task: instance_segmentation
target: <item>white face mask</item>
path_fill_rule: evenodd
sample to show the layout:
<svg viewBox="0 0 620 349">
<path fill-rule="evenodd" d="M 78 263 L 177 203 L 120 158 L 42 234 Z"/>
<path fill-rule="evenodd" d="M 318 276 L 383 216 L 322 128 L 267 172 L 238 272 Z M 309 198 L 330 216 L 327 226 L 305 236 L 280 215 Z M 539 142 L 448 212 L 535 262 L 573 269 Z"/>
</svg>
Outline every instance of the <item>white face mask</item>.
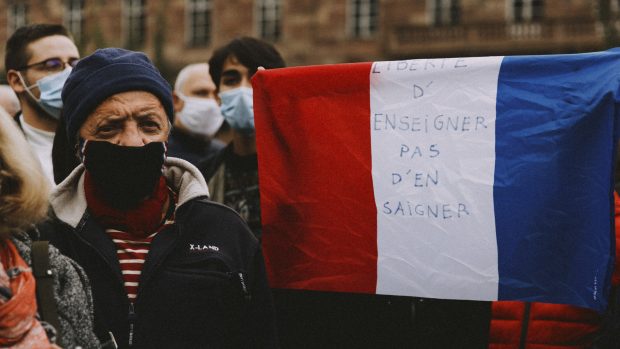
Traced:
<svg viewBox="0 0 620 349">
<path fill-rule="evenodd" d="M 192 133 L 210 138 L 218 131 L 224 121 L 220 108 L 215 100 L 211 98 L 203 98 L 187 96 L 180 93 L 178 93 L 179 98 L 184 101 L 184 107 L 177 115 L 182 124 Z"/>
</svg>

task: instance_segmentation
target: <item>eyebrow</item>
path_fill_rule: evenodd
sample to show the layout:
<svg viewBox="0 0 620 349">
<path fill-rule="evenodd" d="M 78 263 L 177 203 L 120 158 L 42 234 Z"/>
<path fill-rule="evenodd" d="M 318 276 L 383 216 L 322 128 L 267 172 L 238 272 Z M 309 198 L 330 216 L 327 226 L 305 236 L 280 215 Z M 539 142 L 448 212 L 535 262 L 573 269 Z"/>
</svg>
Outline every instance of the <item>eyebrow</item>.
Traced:
<svg viewBox="0 0 620 349">
<path fill-rule="evenodd" d="M 242 73 L 238 70 L 234 69 L 230 69 L 223 72 L 222 73 L 222 77 L 226 76 L 229 77 L 234 77 L 242 75 L 240 74 Z"/>
<path fill-rule="evenodd" d="M 143 104 L 135 110 L 132 114 L 154 113 L 158 111 L 158 106 L 156 105 Z M 95 110 L 94 112 L 97 114 L 101 114 L 113 116 L 119 116 L 116 112 L 120 109 L 124 109 L 122 108 L 117 108 L 113 106 L 109 106 L 101 110 Z"/>
<path fill-rule="evenodd" d="M 28 65 L 43 63 L 50 60 L 55 60 L 53 59 L 59 60 L 65 62 L 62 57 L 57 56 L 53 56 L 37 61 L 39 62 L 35 62 L 27 64 Z M 78 60 L 81 58 L 78 56 L 71 56 L 67 58 L 67 62 L 69 62 L 74 60 Z M 31 56 L 28 60 L 30 60 Z"/>
<path fill-rule="evenodd" d="M 157 113 L 153 112 L 139 112 L 134 116 L 132 117 L 138 120 L 145 120 L 149 119 L 157 121 L 159 121 L 160 117 Z"/>
<path fill-rule="evenodd" d="M 101 113 L 106 116 L 98 120 L 95 125 L 98 126 L 102 125 L 111 124 L 121 123 L 129 117 L 125 116 L 124 116 L 112 114 L 105 114 Z"/>
<path fill-rule="evenodd" d="M 137 115 L 152 114 L 157 114 L 160 110 L 159 106 L 151 105 L 145 105 L 135 110 L 135 114 Z M 165 115 L 165 110 L 163 110 L 163 111 Z"/>
</svg>

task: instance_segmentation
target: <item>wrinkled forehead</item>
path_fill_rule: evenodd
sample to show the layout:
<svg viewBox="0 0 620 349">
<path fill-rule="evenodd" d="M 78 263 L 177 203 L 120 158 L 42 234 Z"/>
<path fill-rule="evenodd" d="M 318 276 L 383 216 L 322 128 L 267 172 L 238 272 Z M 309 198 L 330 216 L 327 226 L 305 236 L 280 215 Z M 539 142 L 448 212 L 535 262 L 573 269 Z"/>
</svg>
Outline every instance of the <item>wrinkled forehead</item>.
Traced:
<svg viewBox="0 0 620 349">
<path fill-rule="evenodd" d="M 150 115 L 155 116 L 163 121 L 168 120 L 162 103 L 156 96 L 151 93 L 143 91 L 128 91 L 126 92 L 118 93 L 108 97 L 91 112 L 87 118 L 86 123 L 93 119 L 104 119 L 144 115 Z"/>
</svg>

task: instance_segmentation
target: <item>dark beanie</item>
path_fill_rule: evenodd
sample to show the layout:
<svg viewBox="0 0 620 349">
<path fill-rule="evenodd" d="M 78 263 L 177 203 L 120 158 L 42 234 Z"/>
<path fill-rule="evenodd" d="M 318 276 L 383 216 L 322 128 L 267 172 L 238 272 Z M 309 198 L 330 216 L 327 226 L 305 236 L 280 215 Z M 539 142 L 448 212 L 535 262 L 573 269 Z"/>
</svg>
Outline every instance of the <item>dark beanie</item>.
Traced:
<svg viewBox="0 0 620 349">
<path fill-rule="evenodd" d="M 80 60 L 72 71 L 65 84 L 62 91 L 63 113 L 68 137 L 75 137 L 88 116 L 107 98 L 115 94 L 131 91 L 144 91 L 152 93 L 160 100 L 171 123 L 174 115 L 171 87 L 144 53 L 117 48 L 106 48 L 97 50 L 92 54 Z"/>
</svg>

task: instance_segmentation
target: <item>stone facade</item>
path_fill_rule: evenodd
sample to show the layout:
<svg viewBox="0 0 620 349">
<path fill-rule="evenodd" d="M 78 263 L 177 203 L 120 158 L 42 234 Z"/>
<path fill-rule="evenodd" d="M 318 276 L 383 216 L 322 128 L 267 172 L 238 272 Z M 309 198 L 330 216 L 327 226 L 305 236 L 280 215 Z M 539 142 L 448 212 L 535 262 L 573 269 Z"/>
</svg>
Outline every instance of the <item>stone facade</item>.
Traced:
<svg viewBox="0 0 620 349">
<path fill-rule="evenodd" d="M 376 30 L 373 35 L 360 38 L 353 37 L 347 28 L 351 22 L 352 4 L 355 0 L 279 0 L 281 25 L 280 36 L 275 43 L 289 65 L 305 65 L 409 58 L 558 53 L 567 53 L 600 50 L 614 44 L 606 33 L 615 27 L 605 25 L 597 4 L 606 0 L 555 0 L 537 1 L 544 4 L 542 18 L 517 22 L 510 17 L 514 0 L 455 0 L 442 2 L 458 4 L 458 22 L 453 24 L 437 25 L 433 23 L 433 4 L 442 1 L 424 0 L 376 0 Z M 213 50 L 236 36 L 245 35 L 258 36 L 256 0 L 211 0 L 210 42 L 202 46 L 189 46 L 186 8 L 191 0 L 144 0 L 145 32 L 143 43 L 133 48 L 146 51 L 169 78 L 181 67 L 188 63 L 208 60 Z M 88 54 L 98 47 L 111 46 L 127 47 L 125 22 L 123 18 L 123 0 L 84 0 L 82 28 L 79 44 L 82 54 Z M 68 0 L 5 0 L 0 5 L 0 40 L 5 41 L 12 30 L 10 13 L 13 5 L 25 4 L 27 8 L 26 23 L 49 22 L 62 23 Z M 618 9 L 613 8 L 610 13 L 614 16 Z M 530 4 L 536 0 L 521 0 Z"/>
</svg>

